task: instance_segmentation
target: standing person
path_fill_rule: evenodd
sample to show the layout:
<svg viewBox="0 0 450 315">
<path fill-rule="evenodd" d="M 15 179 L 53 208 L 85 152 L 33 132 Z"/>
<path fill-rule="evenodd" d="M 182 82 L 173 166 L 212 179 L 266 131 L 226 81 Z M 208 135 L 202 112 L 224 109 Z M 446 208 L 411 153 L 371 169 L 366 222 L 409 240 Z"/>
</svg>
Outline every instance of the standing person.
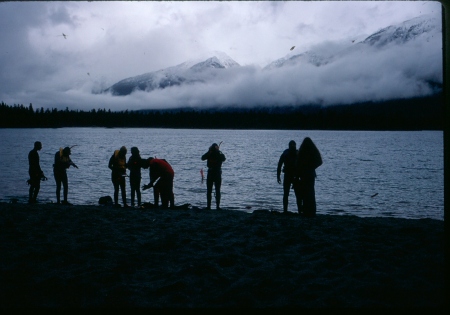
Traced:
<svg viewBox="0 0 450 315">
<path fill-rule="evenodd" d="M 288 149 L 284 150 L 279 159 L 277 170 L 277 182 L 281 185 L 281 172 L 285 173 L 284 174 L 283 183 L 283 212 L 286 213 L 288 212 L 288 200 L 289 194 L 291 187 L 294 183 L 295 171 L 295 166 L 297 155 L 296 143 L 293 139 L 289 143 Z M 295 185 L 293 189 L 298 189 Z"/>
<path fill-rule="evenodd" d="M 322 158 L 318 149 L 309 137 L 305 137 L 298 151 L 296 165 L 296 174 L 300 181 L 299 189 L 298 212 L 306 217 L 314 217 L 316 214 L 315 183 L 316 174 L 315 169 L 321 165 L 322 165 Z"/>
<path fill-rule="evenodd" d="M 29 173 L 30 179 L 26 182 L 30 185 L 29 192 L 29 198 L 28 203 L 36 203 L 37 196 L 39 192 L 40 188 L 40 180 L 47 180 L 40 166 L 40 160 L 39 156 L 38 151 L 42 149 L 42 144 L 37 140 L 34 144 L 34 148 L 30 151 L 28 155 L 29 167 Z"/>
<path fill-rule="evenodd" d="M 170 164 L 164 159 L 159 159 L 151 157 L 147 159 L 147 164 L 144 168 L 149 168 L 150 183 L 143 186 L 143 190 L 146 190 L 152 187 L 154 188 L 155 198 L 156 204 L 157 206 L 156 195 L 159 192 L 163 209 L 168 209 L 170 203 L 170 208 L 174 209 L 174 200 L 173 187 L 174 171 Z"/>
<path fill-rule="evenodd" d="M 109 161 L 108 166 L 112 171 L 111 175 L 111 179 L 114 187 L 114 203 L 116 207 L 120 207 L 118 201 L 119 187 L 121 191 L 122 201 L 124 207 L 128 207 L 126 200 L 126 187 L 125 183 L 126 171 L 126 156 L 127 150 L 125 146 L 121 146 L 120 150 L 115 150 Z"/>
<path fill-rule="evenodd" d="M 143 164 L 142 159 L 139 153 L 139 149 L 136 147 L 131 147 L 131 156 L 128 161 L 127 167 L 130 171 L 129 179 L 130 183 L 131 193 L 131 206 L 134 206 L 135 194 L 137 197 L 137 204 L 139 208 L 141 205 L 141 193 L 140 189 L 141 181 L 141 168 Z"/>
<path fill-rule="evenodd" d="M 216 210 L 220 210 L 221 193 L 222 172 L 221 168 L 222 164 L 226 159 L 225 155 L 219 150 L 219 145 L 213 143 L 209 148 L 208 152 L 205 153 L 201 158 L 202 161 L 207 160 L 208 173 L 207 174 L 207 209 L 211 210 L 212 193 L 213 184 L 215 188 Z"/>
<path fill-rule="evenodd" d="M 61 183 L 63 186 L 63 200 L 62 204 L 71 205 L 67 200 L 68 192 L 68 179 L 66 171 L 70 166 L 72 166 L 78 169 L 77 165 L 70 160 L 71 150 L 68 146 L 63 149 L 61 147 L 58 152 L 55 153 L 53 168 L 54 176 L 56 183 L 56 191 L 57 203 L 60 204 L 60 199 Z"/>
</svg>

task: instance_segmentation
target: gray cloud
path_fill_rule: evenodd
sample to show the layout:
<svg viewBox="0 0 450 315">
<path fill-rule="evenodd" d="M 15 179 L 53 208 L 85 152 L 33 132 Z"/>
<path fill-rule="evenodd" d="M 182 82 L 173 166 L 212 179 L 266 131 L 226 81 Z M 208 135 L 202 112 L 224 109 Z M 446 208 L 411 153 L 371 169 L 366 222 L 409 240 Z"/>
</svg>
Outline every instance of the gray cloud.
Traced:
<svg viewBox="0 0 450 315">
<path fill-rule="evenodd" d="M 439 3 L 388 2 L 370 1 L 353 3 L 331 2 L 245 2 L 188 3 L 142 2 L 4 2 L 0 3 L 0 41 L 4 44 L 0 52 L 0 100 L 8 104 L 32 103 L 36 107 L 49 107 L 82 109 L 107 108 L 120 110 L 159 107 L 239 105 L 279 105 L 287 103 L 315 103 L 328 104 L 411 96 L 430 93 L 429 87 L 423 84 L 424 79 L 442 82 L 442 66 L 439 39 L 432 39 L 429 45 L 435 49 L 411 46 L 378 53 L 371 56 L 354 54 L 330 65 L 318 68 L 310 65 L 301 65 L 279 71 L 262 71 L 261 67 L 287 54 L 292 46 L 296 45 L 295 52 L 313 50 L 330 54 L 349 44 L 352 39 L 360 40 L 383 27 L 426 13 L 433 13 L 440 17 Z M 124 78 L 173 66 L 211 49 L 224 51 L 244 67 L 227 72 L 209 83 L 160 90 L 149 93 L 141 92 L 124 97 L 115 97 L 90 93 L 105 88 Z M 68 35 L 67 40 L 60 36 L 63 32 Z"/>
</svg>

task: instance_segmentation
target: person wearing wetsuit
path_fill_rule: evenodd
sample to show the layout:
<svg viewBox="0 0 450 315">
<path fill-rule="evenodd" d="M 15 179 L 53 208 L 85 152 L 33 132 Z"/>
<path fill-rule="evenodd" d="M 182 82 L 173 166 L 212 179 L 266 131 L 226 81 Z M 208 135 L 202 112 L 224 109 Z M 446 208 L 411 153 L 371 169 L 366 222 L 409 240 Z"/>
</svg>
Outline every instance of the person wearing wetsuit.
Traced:
<svg viewBox="0 0 450 315">
<path fill-rule="evenodd" d="M 296 165 L 296 176 L 298 177 L 300 185 L 299 189 L 298 213 L 306 217 L 314 217 L 316 214 L 315 183 L 316 173 L 315 169 L 321 165 L 322 165 L 322 158 L 318 149 L 309 137 L 305 137 L 298 151 Z"/>
<path fill-rule="evenodd" d="M 207 209 L 211 210 L 212 192 L 213 184 L 216 190 L 215 191 L 216 209 L 220 211 L 221 192 L 222 174 L 222 170 L 221 168 L 222 164 L 226 159 L 225 155 L 219 150 L 219 146 L 215 143 L 213 143 L 205 154 L 202 155 L 201 159 L 202 161 L 207 160 L 207 165 L 208 169 L 207 176 Z"/>
<path fill-rule="evenodd" d="M 68 146 L 63 149 L 61 147 L 59 151 L 55 153 L 53 168 L 54 176 L 56 183 L 56 191 L 57 203 L 60 204 L 60 199 L 61 183 L 63 186 L 63 199 L 62 204 L 69 205 L 71 204 L 67 201 L 68 191 L 68 179 L 66 171 L 70 166 L 72 166 L 78 169 L 77 165 L 70 160 L 71 150 Z"/>
<path fill-rule="evenodd" d="M 170 164 L 164 159 L 153 158 L 151 157 L 147 159 L 147 165 L 145 168 L 149 168 L 150 183 L 143 186 L 143 191 L 152 187 L 157 191 L 158 191 L 161 197 L 162 209 L 168 209 L 170 203 L 170 208 L 174 209 L 174 200 L 173 187 L 174 171 Z"/>
<path fill-rule="evenodd" d="M 142 159 L 139 153 L 139 149 L 136 147 L 131 147 L 131 154 L 132 154 L 127 163 L 127 167 L 130 171 L 129 179 L 130 183 L 131 193 L 131 206 L 135 206 L 134 205 L 135 196 L 137 196 L 137 204 L 139 208 L 141 205 L 141 192 L 140 188 L 141 182 L 141 168 L 143 164 Z"/>
<path fill-rule="evenodd" d="M 114 203 L 116 207 L 120 207 L 118 200 L 119 189 L 120 187 L 122 197 L 123 205 L 124 207 L 128 207 L 126 200 L 126 188 L 125 184 L 126 170 L 127 163 L 126 162 L 126 156 L 127 150 L 125 146 L 121 146 L 120 150 L 115 150 L 109 161 L 108 166 L 112 171 L 111 175 L 111 179 L 114 187 Z"/>
<path fill-rule="evenodd" d="M 40 166 L 40 160 L 39 156 L 38 151 L 42 149 L 42 144 L 37 140 L 34 144 L 34 148 L 30 151 L 28 155 L 29 167 L 29 173 L 30 179 L 26 182 L 30 185 L 29 192 L 29 198 L 28 203 L 36 203 L 37 196 L 39 192 L 40 188 L 40 180 L 47 180 Z"/>
<path fill-rule="evenodd" d="M 295 166 L 297 154 L 296 146 L 296 142 L 294 140 L 290 140 L 288 149 L 284 150 L 279 159 L 277 170 L 277 182 L 281 185 L 281 172 L 285 173 L 284 174 L 283 183 L 283 212 L 286 213 L 288 212 L 288 200 L 289 194 L 291 187 L 295 182 L 294 178 L 295 176 Z M 294 190 L 296 187 L 294 184 Z"/>
</svg>

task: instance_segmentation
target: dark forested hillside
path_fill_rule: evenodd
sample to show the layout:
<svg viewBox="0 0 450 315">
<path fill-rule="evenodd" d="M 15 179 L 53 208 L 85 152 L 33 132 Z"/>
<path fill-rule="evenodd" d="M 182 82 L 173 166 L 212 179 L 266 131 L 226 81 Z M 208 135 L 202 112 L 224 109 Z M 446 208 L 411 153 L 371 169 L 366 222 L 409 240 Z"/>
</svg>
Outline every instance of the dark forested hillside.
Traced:
<svg viewBox="0 0 450 315">
<path fill-rule="evenodd" d="M 444 105 L 442 93 L 435 96 L 404 100 L 395 100 L 378 103 L 368 103 L 348 105 L 322 106 L 302 106 L 237 108 L 203 109 L 184 108 L 173 110 L 166 110 L 114 111 L 102 109 L 92 109 L 91 111 L 46 109 L 34 109 L 32 103 L 28 106 L 0 104 L 0 128 L 27 128 L 90 127 L 94 126 L 103 127 L 123 127 L 225 129 L 311 129 L 334 130 L 443 130 L 444 125 L 443 118 Z"/>
</svg>

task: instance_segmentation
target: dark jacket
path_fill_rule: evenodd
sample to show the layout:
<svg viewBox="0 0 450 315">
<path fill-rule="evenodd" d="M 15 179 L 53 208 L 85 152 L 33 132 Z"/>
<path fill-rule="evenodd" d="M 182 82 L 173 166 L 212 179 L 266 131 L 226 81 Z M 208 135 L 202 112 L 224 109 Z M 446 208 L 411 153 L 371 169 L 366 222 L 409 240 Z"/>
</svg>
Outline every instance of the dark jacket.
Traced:
<svg viewBox="0 0 450 315">
<path fill-rule="evenodd" d="M 68 168 L 72 165 L 74 166 L 75 165 L 70 158 L 70 156 L 66 156 L 62 154 L 62 149 L 59 150 L 59 151 L 55 153 L 54 164 L 53 163 L 54 173 L 65 173 Z"/>
<path fill-rule="evenodd" d="M 308 150 L 299 150 L 297 157 L 296 166 L 296 173 L 299 178 L 304 179 L 308 179 L 315 178 L 316 174 L 315 169 L 322 165 L 323 161 L 320 153 L 315 146 L 312 148 L 308 148 Z"/>
<path fill-rule="evenodd" d="M 277 168 L 277 178 L 279 178 L 281 174 L 281 171 L 283 170 L 285 174 L 290 176 L 295 175 L 295 171 L 297 154 L 297 150 L 294 150 L 286 149 L 280 156 Z M 283 168 L 282 167 L 284 163 L 284 168 L 282 169 Z"/>
<path fill-rule="evenodd" d="M 138 155 L 133 155 L 129 158 L 128 162 L 126 166 L 130 171 L 130 178 L 134 178 L 134 177 L 138 178 L 142 177 L 141 176 L 142 158 Z"/>
<path fill-rule="evenodd" d="M 109 161 L 108 166 L 112 171 L 112 175 L 115 176 L 120 176 L 126 173 L 126 165 L 127 165 L 126 161 L 126 157 L 121 157 L 119 154 L 119 150 L 115 150 Z"/>
<path fill-rule="evenodd" d="M 219 150 L 210 150 L 204 154 L 201 158 L 201 160 L 207 160 L 207 166 L 209 171 L 221 170 L 222 163 L 226 160 L 226 159 L 225 155 Z"/>
<path fill-rule="evenodd" d="M 43 172 L 40 166 L 40 160 L 38 152 L 36 149 L 34 149 L 30 151 L 28 156 L 29 164 L 29 172 L 30 176 L 37 177 L 41 177 L 43 176 Z"/>
</svg>

